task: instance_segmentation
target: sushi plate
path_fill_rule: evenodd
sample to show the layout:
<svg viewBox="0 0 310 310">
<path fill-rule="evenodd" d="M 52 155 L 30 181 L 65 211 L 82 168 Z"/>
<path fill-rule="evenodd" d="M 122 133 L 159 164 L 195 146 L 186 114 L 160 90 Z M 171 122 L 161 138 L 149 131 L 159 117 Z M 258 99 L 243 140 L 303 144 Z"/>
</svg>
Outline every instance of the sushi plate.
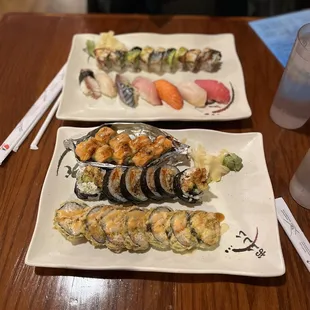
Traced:
<svg viewBox="0 0 310 310">
<path fill-rule="evenodd" d="M 56 115 L 58 119 L 84 121 L 162 121 L 166 120 L 203 121 L 224 121 L 241 119 L 251 117 L 251 111 L 247 99 L 242 67 L 236 51 L 234 36 L 230 34 L 209 35 L 197 34 L 172 34 L 166 35 L 150 33 L 134 33 L 118 35 L 115 37 L 129 48 L 136 46 L 149 46 L 167 48 L 184 46 L 190 48 L 201 48 L 208 47 L 218 50 L 222 53 L 222 63 L 219 71 L 210 73 L 202 71 L 196 73 L 188 72 L 165 73 L 161 75 L 153 73 L 141 72 L 137 73 L 125 72 L 124 75 L 131 81 L 138 76 L 148 77 L 153 81 L 160 79 L 165 79 L 174 84 L 187 81 L 194 81 L 198 79 L 210 79 L 220 81 L 231 90 L 230 85 L 233 87 L 234 99 L 229 108 L 221 112 L 216 113 L 223 108 L 223 104 L 216 105 L 216 107 L 200 111 L 193 106 L 186 102 L 181 110 L 176 110 L 165 104 L 161 106 L 152 106 L 140 98 L 137 108 L 133 108 L 123 105 L 118 96 L 112 99 L 104 96 L 96 100 L 83 94 L 79 86 L 78 78 L 81 69 L 98 70 L 95 59 L 91 58 L 83 51 L 87 40 L 97 40 L 100 35 L 88 34 L 78 34 L 73 37 L 72 46 L 69 56 L 63 91 L 63 97 Z M 116 74 L 113 72 L 109 75 L 114 79 Z"/>
<path fill-rule="evenodd" d="M 44 183 L 41 194 L 36 224 L 32 239 L 26 257 L 26 265 L 59 268 L 109 270 L 125 270 L 178 273 L 226 274 L 261 277 L 272 277 L 282 275 L 286 272 L 280 243 L 273 191 L 265 161 L 262 137 L 260 133 L 231 134 L 207 130 L 194 129 L 186 130 L 173 130 L 167 131 L 180 140 L 187 139 L 187 143 L 195 147 L 200 142 L 209 152 L 217 152 L 224 148 L 241 156 L 245 167 L 238 173 L 231 172 L 223 178 L 221 182 L 211 184 L 211 194 L 209 200 L 194 208 L 212 212 L 216 211 L 224 214 L 228 230 L 222 235 L 220 245 L 213 251 L 202 251 L 198 250 L 187 254 L 177 254 L 170 251 L 157 251 L 152 249 L 143 254 L 125 252 L 117 254 L 105 249 L 96 249 L 89 243 L 73 245 L 62 237 L 60 233 L 52 227 L 54 213 L 61 203 L 69 199 L 76 199 L 73 193 L 76 170 L 76 161 L 72 151 L 63 156 L 64 151 L 63 140 L 73 137 L 82 136 L 92 129 L 86 128 L 61 127 L 58 131 L 55 150 Z M 179 202 L 165 202 L 160 205 L 169 206 L 175 209 L 189 209 Z M 148 204 L 147 208 L 156 206 L 156 204 Z M 59 175 L 55 174 L 59 165 Z"/>
</svg>

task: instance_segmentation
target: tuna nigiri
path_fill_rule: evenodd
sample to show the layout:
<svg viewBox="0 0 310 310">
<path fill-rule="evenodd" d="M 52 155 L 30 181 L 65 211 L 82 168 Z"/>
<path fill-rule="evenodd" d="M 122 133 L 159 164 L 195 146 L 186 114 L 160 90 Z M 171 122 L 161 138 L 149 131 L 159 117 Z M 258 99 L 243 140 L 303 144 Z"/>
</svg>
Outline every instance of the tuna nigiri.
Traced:
<svg viewBox="0 0 310 310">
<path fill-rule="evenodd" d="M 117 94 L 115 85 L 113 81 L 110 77 L 109 75 L 102 71 L 100 73 L 96 73 L 95 75 L 95 79 L 96 79 L 99 85 L 101 93 L 106 96 L 111 97 L 111 98 L 116 97 Z"/>
<path fill-rule="evenodd" d="M 162 105 L 162 103 L 157 93 L 156 87 L 155 86 L 153 82 L 147 78 L 141 77 L 137 77 L 132 83 L 133 86 L 137 89 L 138 89 L 140 95 L 142 99 L 146 100 L 149 103 L 154 106 Z"/>
<path fill-rule="evenodd" d="M 192 105 L 196 107 L 204 107 L 206 103 L 207 99 L 207 95 L 206 91 L 193 82 L 182 82 L 177 85 L 180 92 L 184 100 L 185 100 Z"/>
<path fill-rule="evenodd" d="M 208 101 L 214 101 L 220 103 L 227 104 L 229 103 L 231 99 L 231 95 L 229 89 L 222 83 L 218 81 L 214 80 L 195 80 L 195 83 L 202 88 L 207 92 Z"/>
<path fill-rule="evenodd" d="M 86 96 L 90 96 L 95 99 L 97 99 L 102 96 L 101 95 L 100 85 L 99 84 L 95 78 L 93 71 L 92 71 L 88 69 L 81 69 L 79 76 L 79 81 L 80 87 L 82 91 Z"/>
<path fill-rule="evenodd" d="M 155 85 L 160 99 L 164 101 L 173 108 L 178 110 L 182 109 L 183 105 L 183 100 L 181 95 L 179 91 L 176 86 L 165 80 L 161 79 L 154 82 Z"/>
</svg>

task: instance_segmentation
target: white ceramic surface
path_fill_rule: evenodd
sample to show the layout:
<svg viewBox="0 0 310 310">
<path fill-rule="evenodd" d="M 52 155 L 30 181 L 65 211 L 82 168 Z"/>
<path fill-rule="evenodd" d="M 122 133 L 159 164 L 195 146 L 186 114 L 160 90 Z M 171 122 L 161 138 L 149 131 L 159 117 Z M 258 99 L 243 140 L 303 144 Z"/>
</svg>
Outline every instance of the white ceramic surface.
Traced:
<svg viewBox="0 0 310 310">
<path fill-rule="evenodd" d="M 52 228 L 54 212 L 59 207 L 60 203 L 75 197 L 73 191 L 75 180 L 70 173 L 76 164 L 73 152 L 68 153 L 61 163 L 58 176 L 56 176 L 57 165 L 60 157 L 64 151 L 63 140 L 72 137 L 82 136 L 92 129 L 86 128 L 63 127 L 58 130 L 55 151 L 42 189 L 36 226 L 26 258 L 26 264 L 33 266 L 82 269 L 121 269 L 143 271 L 186 273 L 206 273 L 229 274 L 266 277 L 279 276 L 285 273 L 285 267 L 280 244 L 273 192 L 265 161 L 261 134 L 257 133 L 231 134 L 213 131 L 196 129 L 184 130 L 166 130 L 180 140 L 187 138 L 187 143 L 194 146 L 199 142 L 206 147 L 208 151 L 216 153 L 224 148 L 243 157 L 244 167 L 239 173 L 231 172 L 218 183 L 211 184 L 212 199 L 195 208 L 223 213 L 225 217 L 224 222 L 229 225 L 229 230 L 222 236 L 220 246 L 213 251 L 201 251 L 197 250 L 190 254 L 180 255 L 171 251 L 161 252 L 152 249 L 145 254 L 136 254 L 125 252 L 121 254 L 115 254 L 106 249 L 96 249 L 88 243 L 73 245 L 62 237 L 60 233 Z M 164 204 L 176 209 L 186 209 L 187 207 L 177 202 Z M 150 204 L 149 207 L 153 207 L 157 204 Z"/>
<path fill-rule="evenodd" d="M 119 98 L 113 99 L 104 96 L 96 100 L 86 96 L 80 91 L 78 80 L 79 73 L 82 68 L 89 68 L 94 70 L 98 70 L 94 59 L 88 59 L 88 55 L 83 51 L 86 40 L 97 40 L 99 35 L 89 34 L 78 34 L 74 36 L 69 57 L 63 92 L 63 99 L 58 110 L 56 115 L 58 119 L 86 121 L 130 121 L 193 120 L 199 121 L 232 120 L 247 118 L 251 116 L 251 111 L 247 99 L 242 68 L 236 51 L 234 37 L 232 34 L 207 35 L 197 34 L 177 34 L 165 35 L 150 33 L 134 33 L 119 35 L 116 37 L 129 48 L 136 46 L 143 46 L 150 45 L 156 47 L 160 46 L 166 48 L 184 46 L 190 48 L 200 48 L 209 47 L 221 51 L 222 55 L 222 64 L 221 68 L 218 72 L 210 73 L 202 71 L 197 73 L 185 72 L 178 72 L 174 74 L 164 74 L 160 76 L 154 73 L 134 73 L 126 72 L 125 75 L 131 80 L 138 76 L 143 76 L 148 77 L 153 80 L 163 78 L 177 85 L 180 81 L 193 81 L 196 79 L 214 79 L 222 82 L 229 87 L 230 81 L 234 89 L 235 99 L 231 106 L 225 111 L 213 114 L 208 110 L 209 115 L 205 115 L 186 102 L 182 110 L 175 110 L 165 104 L 161 106 L 154 107 L 140 98 L 138 106 L 134 109 L 124 105 Z M 110 73 L 111 77 L 115 78 L 115 73 Z M 225 106 L 222 103 L 217 110 Z"/>
</svg>

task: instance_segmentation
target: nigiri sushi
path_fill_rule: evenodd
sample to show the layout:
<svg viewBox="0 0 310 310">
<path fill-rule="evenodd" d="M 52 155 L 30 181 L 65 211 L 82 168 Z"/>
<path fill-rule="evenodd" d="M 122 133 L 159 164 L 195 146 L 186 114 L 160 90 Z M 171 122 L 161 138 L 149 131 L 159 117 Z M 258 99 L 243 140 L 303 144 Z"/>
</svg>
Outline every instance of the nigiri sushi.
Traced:
<svg viewBox="0 0 310 310">
<path fill-rule="evenodd" d="M 193 72 L 197 71 L 198 64 L 199 62 L 199 58 L 201 51 L 200 49 L 189 49 L 185 56 L 185 61 L 187 70 Z"/>
<path fill-rule="evenodd" d="M 195 83 L 207 92 L 208 102 L 216 102 L 224 104 L 228 104 L 231 100 L 231 95 L 229 89 L 222 83 L 216 80 L 195 80 Z"/>
<path fill-rule="evenodd" d="M 154 106 L 162 105 L 162 103 L 158 95 L 155 84 L 150 80 L 147 78 L 141 77 L 137 77 L 132 83 L 133 86 L 138 90 L 140 95 L 142 99 L 146 100 L 149 103 Z"/>
<path fill-rule="evenodd" d="M 114 82 L 113 81 L 110 77 L 109 75 L 102 71 L 99 72 L 95 74 L 95 78 L 97 81 L 99 85 L 101 93 L 104 95 L 112 98 L 116 97 L 117 94 Z"/>
<path fill-rule="evenodd" d="M 178 110 L 182 109 L 184 103 L 181 95 L 179 91 L 176 86 L 165 80 L 161 79 L 154 82 L 157 91 L 160 99 L 164 101 L 173 108 Z"/>
<path fill-rule="evenodd" d="M 143 48 L 140 54 L 140 69 L 144 71 L 148 72 L 149 65 L 149 61 L 152 53 L 153 53 L 154 49 L 152 47 L 148 46 L 147 46 Z"/>
<path fill-rule="evenodd" d="M 139 93 L 138 92 L 131 84 L 127 78 L 121 75 L 117 74 L 116 77 L 116 81 L 115 79 L 117 91 L 122 102 L 126 105 L 133 108 L 138 104 Z"/>
<path fill-rule="evenodd" d="M 163 48 L 159 48 L 155 50 L 154 51 L 150 56 L 149 60 L 149 64 L 148 71 L 151 72 L 161 73 L 161 69 L 162 59 L 164 55 L 165 51 L 165 49 Z"/>
<path fill-rule="evenodd" d="M 174 48 L 170 48 L 165 51 L 162 61 L 162 66 L 161 68 L 162 72 L 172 72 L 174 71 L 174 67 L 173 66 L 176 53 L 176 49 Z"/>
<path fill-rule="evenodd" d="M 142 50 L 140 47 L 134 47 L 129 51 L 127 52 L 125 60 L 125 66 L 127 70 L 132 72 L 136 72 L 140 71 L 139 64 L 139 57 Z"/>
<path fill-rule="evenodd" d="M 207 95 L 206 91 L 193 82 L 182 82 L 177 85 L 177 86 L 184 100 L 185 100 L 192 105 L 196 107 L 204 107 L 206 103 L 207 99 Z"/>
<path fill-rule="evenodd" d="M 95 99 L 97 99 L 101 97 L 101 93 L 100 86 L 98 82 L 95 78 L 93 71 L 92 71 L 88 69 L 81 69 L 79 76 L 79 81 L 80 87 L 82 91 L 86 96 L 90 96 Z"/>
</svg>

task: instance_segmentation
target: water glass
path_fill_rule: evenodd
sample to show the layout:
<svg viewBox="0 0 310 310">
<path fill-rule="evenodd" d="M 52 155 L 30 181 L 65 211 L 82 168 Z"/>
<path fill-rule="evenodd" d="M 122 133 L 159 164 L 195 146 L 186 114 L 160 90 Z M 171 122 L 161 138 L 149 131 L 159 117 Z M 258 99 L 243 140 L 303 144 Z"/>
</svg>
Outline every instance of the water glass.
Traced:
<svg viewBox="0 0 310 310">
<path fill-rule="evenodd" d="M 288 62 L 281 80 L 270 111 L 270 116 L 275 123 L 284 128 L 290 129 L 294 129 L 302 127 L 310 117 L 310 23 L 303 26 L 299 29 L 297 37 Z"/>
</svg>

